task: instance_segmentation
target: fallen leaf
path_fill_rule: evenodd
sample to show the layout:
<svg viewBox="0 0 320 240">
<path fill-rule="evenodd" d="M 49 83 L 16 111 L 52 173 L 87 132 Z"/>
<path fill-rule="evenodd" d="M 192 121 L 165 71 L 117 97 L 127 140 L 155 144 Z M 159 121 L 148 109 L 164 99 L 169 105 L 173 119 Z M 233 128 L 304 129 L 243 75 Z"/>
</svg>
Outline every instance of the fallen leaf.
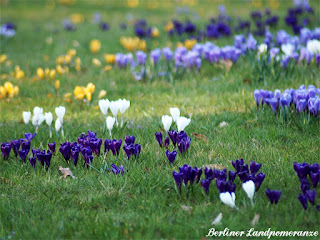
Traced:
<svg viewBox="0 0 320 240">
<path fill-rule="evenodd" d="M 145 166 L 145 171 L 148 173 L 150 173 L 150 170 L 146 167 Z"/>
<path fill-rule="evenodd" d="M 251 85 L 251 80 L 247 78 L 244 78 L 243 81 L 244 85 L 245 84 Z"/>
<path fill-rule="evenodd" d="M 61 173 L 62 173 L 64 178 L 67 178 L 65 177 L 70 176 L 74 179 L 76 179 L 76 178 L 73 174 L 69 168 L 64 168 L 61 166 L 58 167 L 58 168 Z"/>
<path fill-rule="evenodd" d="M 196 137 L 198 140 L 202 140 L 207 141 L 207 137 L 205 135 L 196 133 L 192 133 L 192 135 Z"/>
<path fill-rule="evenodd" d="M 231 60 L 222 60 L 224 61 L 220 61 L 219 67 L 222 68 L 224 68 L 228 73 L 233 64 Z"/>
<path fill-rule="evenodd" d="M 208 168 L 222 170 L 226 168 L 227 167 L 222 166 L 224 165 L 216 164 L 210 164 L 203 166 Z"/>
<path fill-rule="evenodd" d="M 181 205 L 181 208 L 186 211 L 189 212 L 191 212 L 193 208 L 189 206 L 183 205 Z"/>
<path fill-rule="evenodd" d="M 221 128 L 229 125 L 228 124 L 228 123 L 224 121 L 220 123 L 219 126 Z"/>
<path fill-rule="evenodd" d="M 220 225 L 221 223 L 222 217 L 222 213 L 219 213 L 214 220 L 213 219 L 212 225 Z"/>
<path fill-rule="evenodd" d="M 252 226 L 254 226 L 259 222 L 260 216 L 259 214 L 255 214 L 255 215 L 251 222 Z"/>
</svg>

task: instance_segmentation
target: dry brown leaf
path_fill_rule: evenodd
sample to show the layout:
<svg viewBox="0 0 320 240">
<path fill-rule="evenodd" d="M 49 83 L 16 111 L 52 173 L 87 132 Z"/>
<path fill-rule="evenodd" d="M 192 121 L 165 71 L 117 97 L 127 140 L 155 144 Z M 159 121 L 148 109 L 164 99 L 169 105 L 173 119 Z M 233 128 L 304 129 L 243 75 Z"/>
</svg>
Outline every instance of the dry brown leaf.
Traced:
<svg viewBox="0 0 320 240">
<path fill-rule="evenodd" d="M 207 141 L 207 137 L 205 135 L 196 133 L 192 133 L 192 135 L 196 137 L 198 140 L 202 140 Z"/>
<path fill-rule="evenodd" d="M 254 226 L 259 222 L 260 216 L 259 214 L 255 214 L 255 215 L 251 222 L 252 226 Z"/>
<path fill-rule="evenodd" d="M 229 72 L 231 67 L 232 67 L 233 64 L 231 60 L 222 60 L 218 66 L 221 68 L 223 68 L 228 72 Z"/>
<path fill-rule="evenodd" d="M 181 207 L 184 211 L 191 212 L 193 208 L 191 206 L 181 205 Z"/>
<path fill-rule="evenodd" d="M 148 173 L 150 173 L 150 170 L 146 167 L 145 166 L 145 171 Z"/>
<path fill-rule="evenodd" d="M 73 174 L 69 168 L 64 168 L 61 166 L 58 167 L 58 168 L 61 173 L 62 173 L 64 178 L 67 178 L 65 177 L 70 176 L 74 179 L 76 179 L 76 178 Z"/>
<path fill-rule="evenodd" d="M 203 166 L 208 168 L 222 170 L 226 168 L 227 167 L 222 166 L 224 165 L 216 164 L 210 164 Z"/>
</svg>

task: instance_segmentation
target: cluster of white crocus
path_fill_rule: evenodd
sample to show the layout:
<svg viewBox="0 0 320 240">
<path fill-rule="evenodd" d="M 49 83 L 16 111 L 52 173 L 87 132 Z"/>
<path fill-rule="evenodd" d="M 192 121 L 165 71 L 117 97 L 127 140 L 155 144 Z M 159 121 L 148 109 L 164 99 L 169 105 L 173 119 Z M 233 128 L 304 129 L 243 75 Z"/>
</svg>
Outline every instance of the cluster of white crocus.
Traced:
<svg viewBox="0 0 320 240">
<path fill-rule="evenodd" d="M 180 110 L 177 108 L 170 108 L 170 111 L 171 117 L 167 115 L 162 116 L 162 122 L 164 126 L 165 131 L 168 132 L 172 123 L 172 121 L 174 121 L 178 129 L 178 133 L 182 131 L 190 124 L 191 120 L 192 119 L 180 116 Z"/>
<path fill-rule="evenodd" d="M 223 204 L 227 205 L 232 208 L 236 208 L 237 210 L 236 204 L 235 206 L 235 202 L 236 196 L 234 192 L 222 192 L 224 193 L 220 193 L 219 197 Z"/>
<path fill-rule="evenodd" d="M 47 112 L 43 114 L 43 108 L 36 106 L 33 110 L 32 124 L 36 127 L 36 133 L 38 130 L 38 128 L 44 121 L 44 119 L 49 127 L 50 139 L 52 135 L 51 127 L 53 119 L 53 115 L 51 112 Z M 55 127 L 58 132 L 62 127 L 63 119 L 65 112 L 65 107 L 60 106 L 55 109 L 56 114 L 58 117 L 57 122 L 56 120 Z M 23 120 L 25 124 L 28 124 L 30 120 L 31 116 L 31 112 L 29 111 L 24 111 L 22 115 L 23 115 Z M 62 136 L 63 134 L 63 129 L 62 131 Z"/>
<path fill-rule="evenodd" d="M 65 113 L 66 110 L 64 106 L 60 106 L 55 108 L 55 112 L 57 116 L 57 118 L 55 122 L 55 128 L 57 132 L 60 130 L 61 130 L 62 137 L 64 137 L 63 122 L 63 120 Z"/>
<path fill-rule="evenodd" d="M 306 47 L 307 45 L 307 49 L 310 53 L 315 54 L 320 54 L 320 41 L 315 39 L 314 40 L 310 40 L 308 41 Z"/>
<path fill-rule="evenodd" d="M 123 116 L 125 112 L 130 106 L 130 101 L 125 99 L 119 99 L 115 101 L 110 101 L 107 99 L 102 99 L 104 100 L 99 100 L 99 107 L 101 111 L 104 115 L 106 119 L 107 127 L 109 131 L 109 132 L 111 136 L 111 131 L 114 125 L 115 122 L 118 127 L 118 120 L 117 118 L 118 116 L 119 111 L 121 115 L 121 121 L 120 126 L 123 127 Z M 108 110 L 109 108 L 111 112 L 113 116 L 114 117 L 107 116 Z"/>
</svg>

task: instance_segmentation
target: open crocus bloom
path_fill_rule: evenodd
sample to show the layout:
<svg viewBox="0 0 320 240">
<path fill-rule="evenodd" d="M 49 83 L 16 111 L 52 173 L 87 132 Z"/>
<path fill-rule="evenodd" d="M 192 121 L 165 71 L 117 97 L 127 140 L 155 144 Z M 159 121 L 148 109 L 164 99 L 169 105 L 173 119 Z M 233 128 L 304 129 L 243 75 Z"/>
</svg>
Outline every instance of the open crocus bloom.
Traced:
<svg viewBox="0 0 320 240">
<path fill-rule="evenodd" d="M 188 127 L 189 123 L 190 125 L 191 119 L 184 117 L 179 117 L 177 121 L 176 122 L 178 128 L 178 132 L 180 132 L 184 130 L 187 125 Z"/>
<path fill-rule="evenodd" d="M 162 121 L 164 128 L 165 131 L 168 132 L 171 126 L 172 122 L 172 120 L 173 120 L 171 116 L 165 115 L 162 116 Z"/>
<path fill-rule="evenodd" d="M 222 192 L 224 193 L 220 193 L 219 197 L 223 204 L 227 205 L 232 208 L 236 208 L 235 203 L 235 201 L 236 197 L 234 192 Z"/>
<path fill-rule="evenodd" d="M 55 108 L 55 112 L 61 123 L 62 124 L 63 124 L 63 120 L 65 113 L 66 109 L 64 108 L 66 107 L 60 106 Z"/>
<path fill-rule="evenodd" d="M 253 199 L 255 191 L 255 183 L 251 180 L 244 182 L 242 185 L 243 190 L 245 191 L 250 200 L 252 205 L 253 205 Z"/>
<path fill-rule="evenodd" d="M 112 117 L 108 116 L 106 119 L 106 124 L 109 131 L 110 136 L 112 136 L 112 133 L 111 132 L 113 128 L 114 124 L 116 120 L 114 117 Z"/>
<path fill-rule="evenodd" d="M 25 124 L 28 124 L 30 120 L 31 116 L 31 112 L 29 110 L 28 112 L 24 111 L 23 114 L 23 120 Z"/>
<path fill-rule="evenodd" d="M 35 107 L 33 111 L 34 114 L 32 118 L 32 123 L 35 127 L 36 125 L 36 133 L 40 124 L 41 126 L 41 123 L 45 120 L 45 116 L 43 114 L 43 109 L 39 107 Z"/>
<path fill-rule="evenodd" d="M 104 115 L 106 117 L 110 104 L 110 101 L 107 99 L 102 99 L 104 100 L 99 100 L 99 107 L 101 111 Z"/>
<path fill-rule="evenodd" d="M 180 116 L 180 110 L 177 108 L 170 108 L 170 113 L 172 117 L 174 122 L 178 122 L 177 121 Z"/>
</svg>

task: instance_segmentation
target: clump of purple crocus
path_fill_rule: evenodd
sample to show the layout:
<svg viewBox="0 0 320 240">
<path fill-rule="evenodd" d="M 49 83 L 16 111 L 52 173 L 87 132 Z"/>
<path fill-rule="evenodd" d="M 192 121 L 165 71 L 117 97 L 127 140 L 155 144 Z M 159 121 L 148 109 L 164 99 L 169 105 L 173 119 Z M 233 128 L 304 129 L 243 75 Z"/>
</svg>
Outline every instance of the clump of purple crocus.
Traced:
<svg viewBox="0 0 320 240">
<path fill-rule="evenodd" d="M 105 144 L 105 152 L 107 152 L 111 151 L 114 156 L 118 156 L 120 152 L 120 150 L 122 143 L 122 139 L 116 140 L 117 139 L 110 140 L 112 139 L 105 139 L 104 146 Z"/>
<path fill-rule="evenodd" d="M 202 168 L 198 168 L 196 167 L 192 168 L 192 167 L 186 164 L 184 166 L 180 167 L 179 168 L 179 172 L 173 171 L 173 176 L 177 186 L 180 192 L 181 192 L 181 187 L 183 183 L 186 188 L 189 182 L 189 184 L 198 183 L 200 180 L 200 178 L 202 174 Z"/>
<path fill-rule="evenodd" d="M 191 138 L 188 136 L 187 135 L 184 131 L 181 131 L 181 132 L 177 134 L 176 142 L 180 153 L 183 154 L 187 152 L 187 151 L 190 147 L 191 142 Z"/>
<path fill-rule="evenodd" d="M 129 160 L 131 156 L 134 155 L 136 159 L 138 157 L 141 151 L 141 145 L 139 144 L 135 144 L 135 138 L 132 134 L 132 136 L 127 136 L 129 135 L 125 136 L 125 143 L 123 147 L 123 149 L 126 154 Z"/>
<path fill-rule="evenodd" d="M 107 170 L 115 175 L 121 174 L 122 176 L 125 172 L 123 165 L 120 165 L 118 168 L 115 164 L 111 164 L 111 168 L 107 168 Z"/>
<path fill-rule="evenodd" d="M 281 191 L 275 190 L 271 190 L 268 188 L 265 192 L 271 203 L 272 204 L 276 204 L 276 206 L 279 201 L 281 195 Z"/>
</svg>

